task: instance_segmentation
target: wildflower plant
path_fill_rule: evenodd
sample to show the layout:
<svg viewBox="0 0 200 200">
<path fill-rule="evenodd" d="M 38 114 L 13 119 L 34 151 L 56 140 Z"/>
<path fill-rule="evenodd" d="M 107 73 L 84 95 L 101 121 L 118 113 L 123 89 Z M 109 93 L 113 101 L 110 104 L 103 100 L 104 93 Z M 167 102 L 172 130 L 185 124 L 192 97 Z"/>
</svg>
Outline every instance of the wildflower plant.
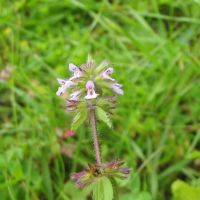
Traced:
<svg viewBox="0 0 200 200">
<path fill-rule="evenodd" d="M 68 79 L 57 79 L 60 86 L 56 93 L 59 96 L 65 93 L 67 97 L 66 102 L 67 111 L 73 114 L 73 118 L 71 128 L 73 131 L 77 130 L 79 126 L 89 119 L 90 124 L 92 131 L 96 162 L 93 164 L 89 164 L 83 171 L 72 174 L 72 178 L 78 187 L 82 188 L 91 185 L 93 190 L 93 196 L 95 200 L 113 200 L 113 195 L 117 194 L 112 190 L 116 184 L 115 178 L 127 178 L 130 171 L 128 168 L 122 167 L 124 163 L 121 161 L 116 160 L 105 163 L 102 162 L 97 130 L 97 120 L 104 122 L 111 128 L 112 124 L 110 118 L 111 113 L 115 107 L 116 99 L 116 94 L 123 95 L 124 93 L 121 85 L 112 77 L 113 69 L 106 60 L 98 65 L 88 56 L 87 64 L 83 64 L 79 67 L 73 64 L 69 64 L 69 69 L 73 75 Z"/>
</svg>

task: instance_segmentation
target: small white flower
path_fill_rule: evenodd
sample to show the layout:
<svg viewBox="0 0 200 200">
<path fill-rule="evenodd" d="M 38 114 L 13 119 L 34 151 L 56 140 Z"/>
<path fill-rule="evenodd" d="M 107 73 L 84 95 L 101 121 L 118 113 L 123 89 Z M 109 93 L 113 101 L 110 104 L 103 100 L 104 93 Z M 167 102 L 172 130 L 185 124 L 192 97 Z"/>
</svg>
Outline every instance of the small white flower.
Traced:
<svg viewBox="0 0 200 200">
<path fill-rule="evenodd" d="M 56 94 L 58 96 L 59 96 L 65 93 L 67 89 L 68 88 L 73 85 L 73 82 L 69 80 L 65 80 L 61 79 L 58 78 L 57 80 L 60 85 L 60 86 L 57 91 Z"/>
<path fill-rule="evenodd" d="M 112 80 L 110 81 L 114 81 L 116 80 L 110 77 L 110 76 L 113 72 L 113 68 L 109 67 L 111 68 L 108 68 L 105 70 L 104 71 L 102 74 L 102 78 L 105 79 Z"/>
<path fill-rule="evenodd" d="M 74 73 L 72 77 L 71 76 L 70 80 L 73 80 L 82 76 L 82 73 L 80 69 L 75 65 L 71 63 L 69 65 L 69 70 Z"/>
<path fill-rule="evenodd" d="M 70 97 L 70 100 L 77 101 L 79 100 L 80 94 L 81 91 L 77 90 L 75 91 L 71 94 L 70 95 L 71 99 Z"/>
<path fill-rule="evenodd" d="M 115 93 L 122 95 L 124 94 L 123 90 L 121 89 L 122 87 L 122 85 L 117 83 L 115 83 L 111 85 L 111 87 Z"/>
<path fill-rule="evenodd" d="M 95 87 L 93 81 L 87 81 L 86 85 L 87 95 L 86 94 L 85 99 L 92 99 L 96 98 L 99 94 L 96 94 L 95 89 Z"/>
</svg>

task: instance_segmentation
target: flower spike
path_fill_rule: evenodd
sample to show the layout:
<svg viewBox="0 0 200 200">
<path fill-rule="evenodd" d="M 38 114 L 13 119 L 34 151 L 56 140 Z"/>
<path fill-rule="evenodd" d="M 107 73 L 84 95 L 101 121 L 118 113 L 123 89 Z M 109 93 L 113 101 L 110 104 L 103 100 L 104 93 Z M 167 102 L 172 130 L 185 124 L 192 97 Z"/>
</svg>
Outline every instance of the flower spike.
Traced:
<svg viewBox="0 0 200 200">
<path fill-rule="evenodd" d="M 89 56 L 87 62 L 79 67 L 71 63 L 69 65 L 69 71 L 72 72 L 72 76 L 68 79 L 57 79 L 59 87 L 56 93 L 59 96 L 65 93 L 68 88 L 68 93 L 66 101 L 66 107 L 68 112 L 72 112 L 74 115 L 72 122 L 71 130 L 66 131 L 63 137 L 66 138 L 70 137 L 74 135 L 73 131 L 77 130 L 82 123 L 89 120 L 92 132 L 94 147 L 96 161 L 94 164 L 90 165 L 80 172 L 73 174 L 71 178 L 75 181 L 76 185 L 81 188 L 85 187 L 97 181 L 103 177 L 109 178 L 127 178 L 129 173 L 130 173 L 130 169 L 122 166 L 124 163 L 120 161 L 116 160 L 111 162 L 103 163 L 102 161 L 100 148 L 99 144 L 98 135 L 97 122 L 101 121 L 105 123 L 110 127 L 111 125 L 110 116 L 113 112 L 116 102 L 116 95 L 111 94 L 107 94 L 109 88 L 112 93 L 123 95 L 124 93 L 122 85 L 117 82 L 112 76 L 114 69 L 111 67 L 109 67 L 109 63 L 105 61 L 98 65 L 95 64 L 94 60 Z M 98 90 L 97 94 L 95 90 L 97 86 Z"/>
</svg>

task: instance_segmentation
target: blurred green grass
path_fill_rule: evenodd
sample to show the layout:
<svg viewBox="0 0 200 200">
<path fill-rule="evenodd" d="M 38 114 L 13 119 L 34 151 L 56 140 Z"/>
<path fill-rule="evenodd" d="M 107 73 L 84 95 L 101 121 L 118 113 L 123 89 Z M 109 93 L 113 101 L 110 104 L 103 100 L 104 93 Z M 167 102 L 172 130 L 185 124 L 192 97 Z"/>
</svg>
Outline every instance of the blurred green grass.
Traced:
<svg viewBox="0 0 200 200">
<path fill-rule="evenodd" d="M 2 200 L 36 199 L 79 200 L 85 199 L 89 191 L 78 191 L 69 179 L 71 173 L 80 169 L 94 161 L 91 149 L 92 144 L 90 131 L 87 126 L 80 128 L 75 137 L 62 142 L 56 134 L 70 128 L 70 115 L 65 112 L 64 100 L 57 97 L 55 93 L 58 86 L 55 77 L 66 77 L 70 74 L 67 69 L 67 63 L 72 62 L 78 65 L 84 63 L 89 52 L 96 60 L 98 64 L 103 59 L 109 60 L 115 67 L 114 75 L 124 87 L 125 95 L 118 98 L 116 113 L 113 117 L 114 129 L 110 131 L 104 124 L 99 127 L 104 162 L 116 158 L 124 159 L 133 171 L 129 180 L 122 182 L 120 192 L 122 200 L 134 199 L 157 200 L 172 199 L 170 188 L 173 182 L 178 178 L 190 183 L 199 178 L 199 154 L 194 154 L 200 147 L 200 52 L 199 40 L 200 36 L 200 1 L 196 0 L 151 0 L 147 1 L 131 0 L 96 1 L 88 0 L 83 1 L 73 0 L 56 1 L 48 0 L 42 1 L 30 0 L 6 1 L 0 0 L 0 91 L 1 95 L 0 102 L 0 196 Z"/>
</svg>

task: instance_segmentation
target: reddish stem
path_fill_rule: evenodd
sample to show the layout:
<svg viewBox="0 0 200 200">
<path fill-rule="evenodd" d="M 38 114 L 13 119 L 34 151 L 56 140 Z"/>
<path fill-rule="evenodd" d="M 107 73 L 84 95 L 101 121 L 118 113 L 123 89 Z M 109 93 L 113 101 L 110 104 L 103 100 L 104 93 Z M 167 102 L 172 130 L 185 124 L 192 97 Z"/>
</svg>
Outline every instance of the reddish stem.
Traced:
<svg viewBox="0 0 200 200">
<path fill-rule="evenodd" d="M 96 125 L 95 109 L 91 107 L 90 108 L 90 121 L 92 129 L 93 139 L 95 152 L 96 156 L 96 160 L 97 164 L 101 164 L 101 158 L 99 146 L 98 135 Z"/>
</svg>

